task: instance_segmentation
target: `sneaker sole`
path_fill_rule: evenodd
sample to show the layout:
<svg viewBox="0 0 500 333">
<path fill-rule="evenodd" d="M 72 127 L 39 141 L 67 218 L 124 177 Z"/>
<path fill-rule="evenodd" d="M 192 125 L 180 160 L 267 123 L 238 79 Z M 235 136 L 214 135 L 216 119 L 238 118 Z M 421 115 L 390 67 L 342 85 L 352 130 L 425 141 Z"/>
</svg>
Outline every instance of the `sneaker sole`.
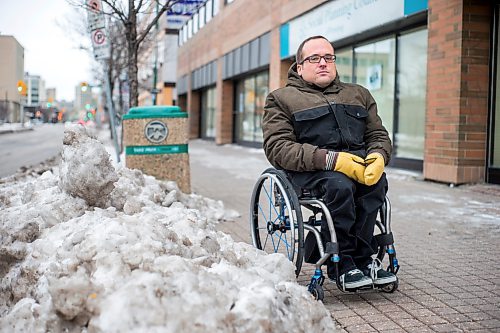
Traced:
<svg viewBox="0 0 500 333">
<path fill-rule="evenodd" d="M 344 288 L 347 289 L 358 289 L 364 287 L 373 285 L 371 279 L 366 279 L 360 281 L 349 283 L 344 284 Z"/>
<path fill-rule="evenodd" d="M 373 280 L 373 284 L 378 286 L 379 285 L 384 285 L 396 282 L 397 279 L 396 276 L 390 276 L 392 277 L 382 278 L 377 278 L 374 282 Z"/>
</svg>

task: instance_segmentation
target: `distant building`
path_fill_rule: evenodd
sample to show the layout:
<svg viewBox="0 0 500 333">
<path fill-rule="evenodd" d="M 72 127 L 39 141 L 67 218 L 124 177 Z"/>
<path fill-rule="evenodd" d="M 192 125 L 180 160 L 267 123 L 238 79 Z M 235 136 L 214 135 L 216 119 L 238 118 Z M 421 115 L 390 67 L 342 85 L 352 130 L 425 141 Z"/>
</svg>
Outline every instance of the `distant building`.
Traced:
<svg viewBox="0 0 500 333">
<path fill-rule="evenodd" d="M 46 91 L 46 99 L 47 105 L 45 106 L 49 107 L 53 106 L 53 105 L 56 101 L 56 88 L 47 88 Z"/>
<path fill-rule="evenodd" d="M 42 104 L 46 99 L 45 81 L 38 75 L 30 75 L 27 71 L 24 76 L 24 81 L 27 86 L 26 106 L 31 107 L 36 107 L 43 106 Z"/>
<path fill-rule="evenodd" d="M 19 122 L 21 115 L 21 96 L 17 90 L 17 83 L 23 79 L 24 69 L 24 49 L 14 36 L 0 35 L 0 122 Z"/>
</svg>

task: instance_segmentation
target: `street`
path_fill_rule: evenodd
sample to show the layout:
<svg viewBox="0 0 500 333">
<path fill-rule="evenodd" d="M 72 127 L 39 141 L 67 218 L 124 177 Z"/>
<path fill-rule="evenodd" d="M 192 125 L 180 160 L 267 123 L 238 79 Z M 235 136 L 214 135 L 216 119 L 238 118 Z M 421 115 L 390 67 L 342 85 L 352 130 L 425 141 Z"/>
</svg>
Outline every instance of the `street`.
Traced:
<svg viewBox="0 0 500 333">
<path fill-rule="evenodd" d="M 26 131 L 19 133 L 9 133 L 0 135 L 0 154 L 1 158 L 0 171 L 0 177 L 5 177 L 14 174 L 20 167 L 36 165 L 50 158 L 57 156 L 60 152 L 62 148 L 62 141 L 64 130 L 64 124 L 41 124 L 35 126 L 34 130 Z"/>
</svg>

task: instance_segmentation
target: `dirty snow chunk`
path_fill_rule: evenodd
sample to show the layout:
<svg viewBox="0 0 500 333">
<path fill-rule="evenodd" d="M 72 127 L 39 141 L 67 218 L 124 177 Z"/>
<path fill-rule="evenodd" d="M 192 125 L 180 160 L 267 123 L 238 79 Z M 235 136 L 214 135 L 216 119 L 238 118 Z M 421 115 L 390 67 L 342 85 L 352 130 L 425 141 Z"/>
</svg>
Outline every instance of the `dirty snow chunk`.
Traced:
<svg viewBox="0 0 500 333">
<path fill-rule="evenodd" d="M 36 318 L 38 314 L 37 311 L 40 306 L 36 302 L 34 299 L 28 298 L 24 298 L 19 301 L 12 309 L 10 313 L 3 320 L 3 324 L 0 328 L 3 332 L 43 332 L 43 330 L 39 329 L 32 330 L 36 327 Z"/>
<path fill-rule="evenodd" d="M 114 183 L 118 180 L 118 176 L 114 168 L 111 163 L 109 155 L 102 144 L 94 138 L 90 137 L 83 126 L 78 125 L 66 126 L 63 143 L 62 158 L 60 169 L 60 180 L 59 184 L 62 190 L 74 196 L 82 198 L 91 206 L 103 207 L 107 200 L 107 196 L 111 193 L 114 188 Z"/>
<path fill-rule="evenodd" d="M 47 330 L 57 332 L 71 326 L 75 332 L 131 332 L 229 332 L 240 331 L 257 332 L 324 331 L 333 329 L 333 324 L 324 306 L 313 300 L 305 288 L 295 283 L 294 266 L 281 254 L 268 255 L 244 243 L 235 243 L 231 237 L 215 230 L 214 225 L 194 209 L 156 205 L 154 210 L 148 208 L 130 216 L 111 208 L 88 211 L 82 216 L 58 224 L 43 231 L 42 235 L 28 247 L 32 254 L 26 256 L 23 265 L 35 268 L 40 277 L 26 296 L 34 299 L 38 308 L 36 324 L 26 317 L 26 325 L 32 324 L 27 331 Z M 13 317 L 26 314 L 25 306 L 23 311 L 9 311 L 4 319 L 0 319 L 0 331 L 16 321 Z M 139 197 L 149 206 L 153 204 L 144 197 Z"/>
<path fill-rule="evenodd" d="M 49 279 L 49 292 L 53 301 L 53 305 L 57 313 L 65 320 L 72 320 L 79 316 L 83 326 L 88 322 L 90 315 L 88 308 L 86 306 L 87 299 L 93 295 L 94 288 L 92 286 L 87 275 L 83 271 L 83 269 L 79 269 L 77 274 L 72 275 L 68 277 L 64 276 L 58 279 Z"/>
</svg>

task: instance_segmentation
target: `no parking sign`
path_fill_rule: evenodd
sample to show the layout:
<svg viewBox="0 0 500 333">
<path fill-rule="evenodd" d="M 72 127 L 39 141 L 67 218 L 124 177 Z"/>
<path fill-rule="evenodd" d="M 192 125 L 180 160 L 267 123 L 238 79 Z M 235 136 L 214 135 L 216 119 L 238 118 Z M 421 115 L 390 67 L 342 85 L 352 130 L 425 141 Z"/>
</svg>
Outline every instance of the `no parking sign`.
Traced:
<svg viewBox="0 0 500 333">
<path fill-rule="evenodd" d="M 104 28 L 100 28 L 100 29 L 93 30 L 91 33 L 91 38 L 94 51 L 94 55 L 96 59 L 104 59 L 109 58 L 110 49 L 109 46 L 108 39 Z"/>
<path fill-rule="evenodd" d="M 110 49 L 106 33 L 105 24 L 104 14 L 102 8 L 101 0 L 87 0 L 87 7 L 88 25 L 91 32 L 91 39 L 94 51 L 94 57 L 99 60 L 105 59 L 109 58 L 110 54 Z"/>
</svg>

